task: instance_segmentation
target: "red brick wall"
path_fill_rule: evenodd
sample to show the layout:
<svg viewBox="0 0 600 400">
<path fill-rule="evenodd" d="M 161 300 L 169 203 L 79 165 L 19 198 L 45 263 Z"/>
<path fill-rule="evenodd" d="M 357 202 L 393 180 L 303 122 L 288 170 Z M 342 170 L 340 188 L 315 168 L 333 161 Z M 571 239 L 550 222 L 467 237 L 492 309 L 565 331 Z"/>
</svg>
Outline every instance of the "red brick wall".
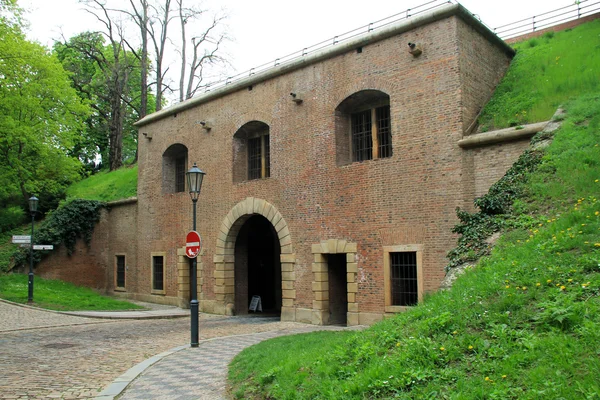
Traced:
<svg viewBox="0 0 600 400">
<path fill-rule="evenodd" d="M 115 206 L 102 210 L 100 222 L 95 226 L 92 239 L 88 247 L 82 239 L 77 241 L 75 251 L 69 256 L 65 247 L 61 246 L 53 252 L 50 256 L 46 257 L 36 266 L 35 273 L 43 278 L 58 279 L 104 291 L 110 291 L 114 289 L 115 253 L 126 254 L 126 263 L 130 268 L 126 276 L 126 290 L 135 291 L 134 281 L 129 271 L 135 271 L 133 267 L 136 263 L 136 221 L 137 211 L 136 202 L 127 204 Z"/>
<path fill-rule="evenodd" d="M 167 296 L 176 296 L 176 248 L 183 246 L 185 234 L 191 227 L 191 202 L 187 193 L 161 194 L 161 156 L 172 143 L 182 143 L 188 148 L 188 168 L 194 162 L 207 173 L 198 204 L 198 230 L 204 238 L 204 299 L 214 298 L 213 256 L 221 222 L 233 206 L 248 196 L 265 199 L 279 210 L 288 224 L 296 257 L 296 307 L 312 308 L 311 244 L 332 238 L 358 243 L 358 301 L 361 312 L 383 312 L 383 254 L 379 229 L 424 229 L 424 275 L 426 291 L 436 290 L 444 274 L 445 254 L 456 242 L 449 233 L 455 222 L 455 207 L 465 207 L 463 151 L 457 145 L 463 134 L 463 129 L 488 97 L 508 64 L 508 57 L 476 32 L 470 30 L 455 16 L 363 47 L 361 53 L 352 51 L 255 85 L 251 90 L 241 90 L 140 128 L 153 136 L 151 142 L 140 135 L 138 199 L 138 292 L 150 293 L 149 269 L 150 251 L 167 251 Z M 349 95 L 365 89 L 381 90 L 390 96 L 394 157 L 341 166 L 336 166 L 335 109 Z M 238 183 L 233 180 L 233 136 L 242 125 L 255 119 L 270 126 L 271 146 L 271 178 Z M 418 59 L 407 53 L 409 41 L 422 44 L 423 53 Z M 290 92 L 302 93 L 305 101 L 299 106 L 291 101 Z M 213 128 L 207 133 L 198 122 L 207 119 L 213 121 Z M 469 45 L 462 50 L 458 40 L 469 40 Z M 460 57 L 476 57 L 467 61 Z"/>
</svg>

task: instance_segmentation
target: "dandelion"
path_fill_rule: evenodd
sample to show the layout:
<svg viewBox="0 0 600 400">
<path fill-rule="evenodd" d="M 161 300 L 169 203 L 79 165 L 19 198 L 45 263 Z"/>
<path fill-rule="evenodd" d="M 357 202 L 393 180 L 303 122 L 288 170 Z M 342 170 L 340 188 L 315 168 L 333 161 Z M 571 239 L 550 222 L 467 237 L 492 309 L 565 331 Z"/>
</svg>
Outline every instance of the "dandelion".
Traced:
<svg viewBox="0 0 600 400">
<path fill-rule="evenodd" d="M 521 289 L 525 291 L 526 289 L 527 291 L 527 287 L 525 286 Z"/>
<path fill-rule="evenodd" d="M 567 288 L 563 285 L 563 286 L 560 287 L 560 290 L 563 291 Z"/>
<path fill-rule="evenodd" d="M 445 348 L 444 347 L 440 347 L 441 352 L 442 351 L 445 351 Z"/>
<path fill-rule="evenodd" d="M 540 287 L 538 286 L 541 286 L 541 284 L 542 283 L 538 282 L 537 281 L 536 286 Z"/>
<path fill-rule="evenodd" d="M 505 288 L 508 289 L 510 288 L 510 285 L 506 285 Z"/>
<path fill-rule="evenodd" d="M 569 279 L 566 281 L 571 282 L 573 281 L 573 279 Z"/>
<path fill-rule="evenodd" d="M 596 216 L 600 215 L 600 211 L 596 211 L 595 214 Z"/>
<path fill-rule="evenodd" d="M 472 350 L 473 348 L 472 344 L 471 346 L 470 344 L 468 347 L 469 350 Z"/>
<path fill-rule="evenodd" d="M 594 243 L 595 248 L 596 247 L 600 247 L 600 243 Z"/>
<path fill-rule="evenodd" d="M 551 283 L 552 281 L 553 280 L 549 279 L 548 278 L 547 283 Z"/>
<path fill-rule="evenodd" d="M 502 378 L 505 379 L 507 378 L 507 375 L 502 375 Z"/>
<path fill-rule="evenodd" d="M 454 335 L 456 335 L 458 332 L 456 330 L 451 333 Z"/>
<path fill-rule="evenodd" d="M 396 347 L 400 347 L 401 345 L 401 344 L 399 341 L 396 345 Z"/>
</svg>

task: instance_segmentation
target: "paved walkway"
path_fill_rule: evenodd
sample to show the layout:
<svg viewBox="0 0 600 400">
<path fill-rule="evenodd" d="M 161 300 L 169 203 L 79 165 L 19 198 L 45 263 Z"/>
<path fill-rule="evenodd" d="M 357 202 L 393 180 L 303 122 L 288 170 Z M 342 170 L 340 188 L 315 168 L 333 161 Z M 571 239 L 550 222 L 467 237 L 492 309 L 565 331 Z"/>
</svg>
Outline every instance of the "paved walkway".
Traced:
<svg viewBox="0 0 600 400">
<path fill-rule="evenodd" d="M 318 326 L 297 324 L 296 327 L 267 332 L 225 337 L 202 341 L 197 349 L 186 346 L 174 349 L 131 369 L 101 393 L 95 400 L 109 400 L 117 396 L 119 400 L 146 400 L 150 399 L 173 400 L 227 400 L 227 382 L 228 366 L 231 361 L 239 352 L 245 348 L 265 340 L 281 336 L 323 330 L 339 330 L 348 328 Z"/>
<path fill-rule="evenodd" d="M 0 301 L 0 399 L 46 399 L 50 398 L 71 399 L 94 398 L 113 383 L 120 383 L 121 390 L 143 371 L 147 374 L 154 373 L 166 377 L 182 374 L 168 372 L 179 364 L 187 363 L 194 372 L 196 383 L 201 375 L 212 376 L 207 372 L 211 367 L 222 372 L 213 379 L 220 394 L 224 393 L 226 364 L 241 348 L 273 336 L 318 329 L 314 326 L 280 321 L 276 318 L 252 317 L 230 317 L 200 314 L 200 348 L 189 349 L 190 331 L 190 318 L 162 319 L 109 319 L 87 318 L 16 305 Z M 137 392 L 136 386 L 147 384 L 147 379 L 143 373 L 125 392 L 123 396 L 135 396 Z M 173 390 L 188 393 L 183 389 L 173 389 L 185 381 L 164 383 L 163 390 Z M 209 364 L 195 357 L 211 355 Z M 153 398 L 154 393 L 146 392 L 144 398 Z M 197 399 L 202 397 L 190 391 L 192 397 Z M 157 392 L 156 398 L 168 398 Z M 198 371 L 199 363 L 206 369 Z"/>
</svg>

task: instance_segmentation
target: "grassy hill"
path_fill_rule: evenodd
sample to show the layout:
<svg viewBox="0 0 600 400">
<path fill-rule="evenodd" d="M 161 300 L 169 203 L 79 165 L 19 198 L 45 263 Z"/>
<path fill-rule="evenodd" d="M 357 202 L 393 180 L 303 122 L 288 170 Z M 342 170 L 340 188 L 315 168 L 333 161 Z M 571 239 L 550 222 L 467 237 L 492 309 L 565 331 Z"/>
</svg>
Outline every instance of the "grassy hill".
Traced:
<svg viewBox="0 0 600 400">
<path fill-rule="evenodd" d="M 570 30 L 520 44 L 515 61 L 481 118 L 483 125 L 502 126 L 517 117 L 517 124 L 550 118 L 559 102 L 564 104 L 567 114 L 562 126 L 532 172 L 524 171 L 522 182 L 499 186 L 508 192 L 494 195 L 507 197 L 509 192 L 518 194 L 504 214 L 495 216 L 494 221 L 502 227 L 503 235 L 492 252 L 458 280 L 451 290 L 428 295 L 423 303 L 407 312 L 387 319 L 362 332 L 324 332 L 274 339 L 246 349 L 235 358 L 230 367 L 229 376 L 235 398 L 306 399 L 339 399 L 392 398 L 417 399 L 600 399 L 600 203 L 597 199 L 600 193 L 600 91 L 597 78 L 591 79 L 586 70 L 600 71 L 598 65 L 600 20 Z M 549 70 L 561 67 L 560 72 L 550 74 Z M 580 54 L 579 47 L 586 48 L 588 53 Z M 538 77 L 547 83 L 537 85 Z M 561 65 L 560 59 L 570 61 Z"/>
<path fill-rule="evenodd" d="M 137 179 L 138 167 L 135 165 L 121 168 L 113 172 L 104 171 L 97 173 L 70 186 L 67 191 L 67 198 L 70 199 L 76 198 L 90 200 L 96 200 L 106 202 L 137 196 Z"/>
</svg>

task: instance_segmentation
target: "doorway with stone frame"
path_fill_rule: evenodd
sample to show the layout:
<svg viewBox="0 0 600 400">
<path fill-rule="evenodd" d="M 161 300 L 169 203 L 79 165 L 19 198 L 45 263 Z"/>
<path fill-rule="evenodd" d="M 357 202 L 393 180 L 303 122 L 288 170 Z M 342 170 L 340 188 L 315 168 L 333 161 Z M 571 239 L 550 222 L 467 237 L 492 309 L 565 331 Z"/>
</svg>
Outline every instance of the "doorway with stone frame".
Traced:
<svg viewBox="0 0 600 400">
<path fill-rule="evenodd" d="M 236 274 L 252 274 L 252 269 L 246 269 L 242 266 L 251 256 L 256 267 L 255 273 L 260 269 L 261 260 L 264 267 L 269 269 L 268 276 L 279 281 L 271 284 L 267 288 L 272 298 L 268 301 L 276 308 L 280 308 L 280 317 L 282 321 L 295 321 L 295 311 L 294 304 L 296 296 L 295 285 L 295 255 L 293 251 L 290 232 L 286 221 L 276 208 L 265 200 L 249 197 L 234 206 L 224 219 L 221 225 L 214 257 L 214 285 L 215 300 L 211 302 L 205 299 L 206 308 L 217 314 L 232 314 L 239 310 L 241 314 L 243 305 L 252 295 L 250 281 L 247 281 L 248 287 L 244 288 L 244 276 L 237 278 Z M 248 250 L 248 242 L 237 245 L 240 232 L 244 235 L 243 230 L 247 223 L 257 226 L 267 242 L 272 239 L 272 249 L 264 251 L 262 255 L 269 253 L 274 257 L 279 256 L 279 260 L 264 258 L 259 254 L 249 255 Z M 253 288 L 260 289 L 262 284 L 256 282 Z M 273 265 L 267 268 L 266 261 Z M 247 303 L 244 307 L 247 313 Z"/>
<path fill-rule="evenodd" d="M 358 270 L 356 261 L 357 243 L 349 243 L 345 240 L 331 239 L 312 245 L 312 251 L 314 258 L 312 266 L 313 276 L 312 288 L 313 294 L 313 302 L 312 323 L 319 325 L 341 324 L 348 325 L 358 325 L 358 305 L 356 297 L 358 291 L 357 274 Z M 346 302 L 339 298 L 345 294 Z M 345 317 L 341 315 L 346 310 Z"/>
</svg>

